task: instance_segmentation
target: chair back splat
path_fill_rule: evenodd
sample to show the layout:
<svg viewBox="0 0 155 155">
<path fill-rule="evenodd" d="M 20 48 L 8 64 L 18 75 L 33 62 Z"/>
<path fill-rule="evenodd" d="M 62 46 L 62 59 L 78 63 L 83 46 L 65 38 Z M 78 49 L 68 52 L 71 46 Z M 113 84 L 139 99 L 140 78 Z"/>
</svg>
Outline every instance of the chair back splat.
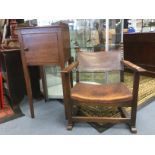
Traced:
<svg viewBox="0 0 155 155">
<path fill-rule="evenodd" d="M 104 52 L 78 52 L 77 55 L 77 59 L 79 62 L 79 64 L 78 69 L 80 73 L 80 71 L 89 72 L 94 72 L 103 71 L 101 72 L 107 71 L 118 70 L 122 70 L 122 66 L 120 62 L 122 60 L 121 53 L 119 52 L 106 52 L 102 51 Z"/>
</svg>

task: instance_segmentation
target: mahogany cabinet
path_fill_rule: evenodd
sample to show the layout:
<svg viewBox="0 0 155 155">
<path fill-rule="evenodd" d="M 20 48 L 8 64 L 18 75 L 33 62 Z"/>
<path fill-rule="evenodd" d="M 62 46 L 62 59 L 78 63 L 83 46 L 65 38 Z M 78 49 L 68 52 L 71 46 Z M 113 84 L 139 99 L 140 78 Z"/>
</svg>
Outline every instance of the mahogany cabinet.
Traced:
<svg viewBox="0 0 155 155">
<path fill-rule="evenodd" d="M 148 71 L 155 72 L 155 33 L 153 32 L 145 33 L 128 33 L 124 34 L 124 56 L 125 60 L 128 60 L 148 70 Z"/>
<path fill-rule="evenodd" d="M 30 110 L 32 119 L 34 116 L 34 112 L 32 96 L 31 84 L 28 70 L 28 66 L 38 66 L 42 67 L 48 65 L 59 65 L 62 70 L 67 62 L 71 63 L 70 45 L 69 28 L 67 24 L 61 23 L 59 23 L 51 26 L 41 27 L 32 27 L 18 28 L 17 30 L 21 48 L 21 55 L 24 73 L 24 75 L 26 83 L 26 87 L 29 100 Z M 63 91 L 64 95 L 66 94 L 66 90 L 64 88 Z M 62 77 L 62 82 L 64 82 L 63 79 L 63 74 Z M 45 83 L 42 84 L 45 85 Z M 45 88 L 44 85 L 43 88 Z"/>
<path fill-rule="evenodd" d="M 10 99 L 10 103 L 14 109 L 15 108 L 17 107 L 17 106 L 21 101 L 24 97 L 25 93 L 25 85 L 23 72 L 21 59 L 20 56 L 20 50 L 16 49 L 10 49 L 8 50 L 1 50 L 0 53 L 0 64 L 1 62 L 3 76 L 5 77 L 4 87 L 5 93 L 8 97 Z"/>
</svg>

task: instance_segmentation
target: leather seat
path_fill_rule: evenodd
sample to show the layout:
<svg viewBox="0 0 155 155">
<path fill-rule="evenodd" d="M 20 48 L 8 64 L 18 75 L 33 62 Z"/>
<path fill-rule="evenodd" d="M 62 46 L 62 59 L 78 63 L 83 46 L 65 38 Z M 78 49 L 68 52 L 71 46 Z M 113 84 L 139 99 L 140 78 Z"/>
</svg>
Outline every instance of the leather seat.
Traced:
<svg viewBox="0 0 155 155">
<path fill-rule="evenodd" d="M 95 84 L 79 83 L 77 83 L 71 90 L 71 97 L 72 99 L 84 102 L 90 102 L 97 103 L 101 102 L 102 104 L 106 103 L 110 103 L 127 102 L 132 100 L 132 94 L 126 86 L 122 83 L 113 84 L 109 84 L 103 85 L 104 84 L 99 85 Z"/>
</svg>

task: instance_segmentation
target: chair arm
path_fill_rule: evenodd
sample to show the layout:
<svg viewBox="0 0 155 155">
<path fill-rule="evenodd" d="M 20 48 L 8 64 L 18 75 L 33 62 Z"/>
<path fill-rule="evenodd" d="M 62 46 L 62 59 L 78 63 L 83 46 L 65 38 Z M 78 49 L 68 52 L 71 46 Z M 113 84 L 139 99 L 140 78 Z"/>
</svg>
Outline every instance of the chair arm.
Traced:
<svg viewBox="0 0 155 155">
<path fill-rule="evenodd" d="M 128 61 L 124 60 L 121 61 L 122 63 L 123 64 L 130 69 L 134 71 L 141 72 L 145 72 L 146 70 L 141 67 L 134 64 Z"/>
<path fill-rule="evenodd" d="M 79 62 L 74 62 L 68 66 L 61 71 L 61 73 L 70 73 L 73 69 L 74 68 L 78 66 Z"/>
</svg>

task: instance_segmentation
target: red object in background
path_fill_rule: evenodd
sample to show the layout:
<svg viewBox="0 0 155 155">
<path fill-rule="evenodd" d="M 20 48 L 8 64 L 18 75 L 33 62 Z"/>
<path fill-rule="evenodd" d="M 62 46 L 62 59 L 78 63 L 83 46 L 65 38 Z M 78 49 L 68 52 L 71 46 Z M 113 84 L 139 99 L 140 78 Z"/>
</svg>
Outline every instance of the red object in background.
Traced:
<svg viewBox="0 0 155 155">
<path fill-rule="evenodd" d="M 4 102 L 3 89 L 3 81 L 2 77 L 1 66 L 0 67 L 0 104 L 1 110 L 4 106 Z"/>
</svg>

